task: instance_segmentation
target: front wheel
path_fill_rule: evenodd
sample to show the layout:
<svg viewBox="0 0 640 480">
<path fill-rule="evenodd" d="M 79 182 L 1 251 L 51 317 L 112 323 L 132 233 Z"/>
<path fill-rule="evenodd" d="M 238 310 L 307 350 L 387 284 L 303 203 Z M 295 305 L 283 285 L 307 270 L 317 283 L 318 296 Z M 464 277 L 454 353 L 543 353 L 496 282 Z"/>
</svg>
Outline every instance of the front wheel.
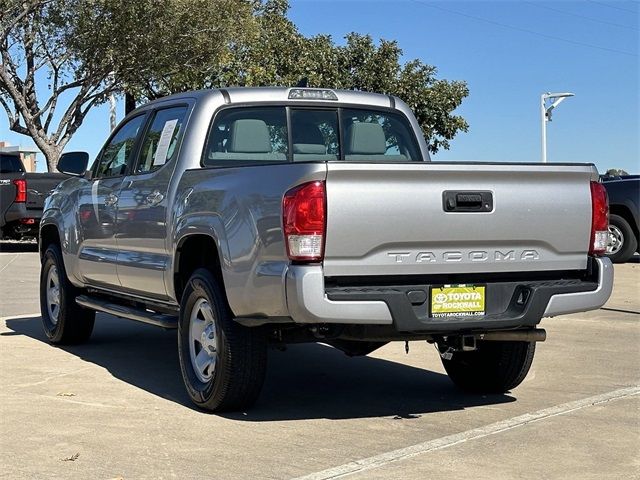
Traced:
<svg viewBox="0 0 640 480">
<path fill-rule="evenodd" d="M 441 358 L 443 365 L 452 382 L 464 390 L 477 393 L 504 393 L 518 386 L 525 378 L 531 366 L 535 350 L 535 342 L 501 341 L 477 341 L 477 351 L 455 351 L 450 359 Z M 445 350 L 440 348 L 441 353 Z"/>
<path fill-rule="evenodd" d="M 182 297 L 178 330 L 178 347 L 181 370 L 186 389 L 192 401 L 201 408 L 210 411 L 229 411 L 245 409 L 253 404 L 259 395 L 266 374 L 267 352 L 267 340 L 263 329 L 245 327 L 234 321 L 220 286 L 211 273 L 205 269 L 197 269 L 191 277 Z"/>
<path fill-rule="evenodd" d="M 82 308 L 76 304 L 75 299 L 79 293 L 78 289 L 71 284 L 67 276 L 60 249 L 57 245 L 53 244 L 48 247 L 43 257 L 40 281 L 40 296 L 41 314 L 44 330 L 47 337 L 52 344 L 76 344 L 86 342 L 90 337 L 94 326 L 95 312 Z"/>
</svg>

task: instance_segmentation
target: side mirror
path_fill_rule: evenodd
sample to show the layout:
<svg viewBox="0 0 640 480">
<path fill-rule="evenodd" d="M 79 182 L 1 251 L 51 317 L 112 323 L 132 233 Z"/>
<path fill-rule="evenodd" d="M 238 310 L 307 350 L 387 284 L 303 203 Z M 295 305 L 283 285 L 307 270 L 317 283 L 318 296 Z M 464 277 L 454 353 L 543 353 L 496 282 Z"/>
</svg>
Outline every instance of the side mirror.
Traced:
<svg viewBox="0 0 640 480">
<path fill-rule="evenodd" d="M 57 165 L 57 170 L 62 173 L 75 176 L 83 176 L 88 166 L 89 155 L 85 152 L 69 152 L 61 155 Z"/>
</svg>

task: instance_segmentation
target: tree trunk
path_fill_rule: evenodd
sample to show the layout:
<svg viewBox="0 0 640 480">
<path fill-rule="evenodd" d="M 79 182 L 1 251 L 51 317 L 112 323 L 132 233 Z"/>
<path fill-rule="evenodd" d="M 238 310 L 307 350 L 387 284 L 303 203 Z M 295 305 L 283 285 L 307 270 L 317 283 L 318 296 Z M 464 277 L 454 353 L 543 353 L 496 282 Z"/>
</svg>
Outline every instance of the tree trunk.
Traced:
<svg viewBox="0 0 640 480">
<path fill-rule="evenodd" d="M 136 101 L 134 97 L 131 93 L 127 92 L 125 92 L 125 115 L 127 115 L 136 108 Z"/>
<path fill-rule="evenodd" d="M 44 148 L 40 147 L 41 151 L 45 157 L 47 166 L 48 172 L 56 172 L 56 168 L 60 157 L 60 153 L 61 153 L 60 149 L 55 146 L 48 146 Z"/>
</svg>

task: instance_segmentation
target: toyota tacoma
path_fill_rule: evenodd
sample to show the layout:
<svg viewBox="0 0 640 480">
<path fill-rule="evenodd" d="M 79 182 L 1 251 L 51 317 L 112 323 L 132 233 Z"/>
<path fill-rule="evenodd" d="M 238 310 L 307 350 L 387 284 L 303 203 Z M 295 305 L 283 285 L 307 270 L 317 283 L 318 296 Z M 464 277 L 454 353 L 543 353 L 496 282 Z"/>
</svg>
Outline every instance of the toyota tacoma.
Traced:
<svg viewBox="0 0 640 480">
<path fill-rule="evenodd" d="M 210 411 L 247 409 L 257 399 L 265 376 L 268 346 L 321 341 L 352 356 L 367 354 L 392 341 L 424 341 L 434 344 L 452 381 L 462 389 L 478 393 L 511 391 L 524 379 L 532 363 L 536 342 L 546 338 L 539 324 L 542 318 L 600 308 L 612 293 L 613 265 L 604 255 L 609 237 L 607 196 L 593 164 L 557 164 L 462 162 L 432 162 L 421 129 L 410 108 L 397 97 L 363 92 L 302 88 L 232 88 L 183 93 L 151 102 L 130 113 L 112 133 L 88 171 L 86 153 L 64 153 L 57 168 L 74 177 L 61 184 L 47 200 L 40 228 L 42 322 L 52 344 L 81 343 L 91 336 L 96 311 L 176 330 L 180 365 L 187 392 L 197 406 Z"/>
</svg>

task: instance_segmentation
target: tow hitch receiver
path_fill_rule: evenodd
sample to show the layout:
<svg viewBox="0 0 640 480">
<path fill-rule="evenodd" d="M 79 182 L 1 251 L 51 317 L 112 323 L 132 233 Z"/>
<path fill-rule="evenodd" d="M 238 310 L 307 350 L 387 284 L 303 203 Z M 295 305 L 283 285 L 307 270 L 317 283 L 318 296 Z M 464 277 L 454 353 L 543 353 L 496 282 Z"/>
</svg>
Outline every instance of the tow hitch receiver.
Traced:
<svg viewBox="0 0 640 480">
<path fill-rule="evenodd" d="M 476 335 L 461 335 L 459 336 L 455 336 L 445 337 L 444 341 L 439 344 L 439 351 L 442 358 L 446 360 L 450 360 L 455 352 L 464 351 L 473 351 L 477 349 L 476 342 Z"/>
<path fill-rule="evenodd" d="M 441 341 L 438 341 L 438 349 L 441 357 L 446 360 L 450 360 L 455 352 L 473 351 L 477 350 L 477 340 L 484 341 L 511 341 L 534 342 L 546 341 L 546 331 L 543 329 L 532 329 L 529 330 L 496 331 L 476 334 L 449 336 L 444 336 Z"/>
</svg>

